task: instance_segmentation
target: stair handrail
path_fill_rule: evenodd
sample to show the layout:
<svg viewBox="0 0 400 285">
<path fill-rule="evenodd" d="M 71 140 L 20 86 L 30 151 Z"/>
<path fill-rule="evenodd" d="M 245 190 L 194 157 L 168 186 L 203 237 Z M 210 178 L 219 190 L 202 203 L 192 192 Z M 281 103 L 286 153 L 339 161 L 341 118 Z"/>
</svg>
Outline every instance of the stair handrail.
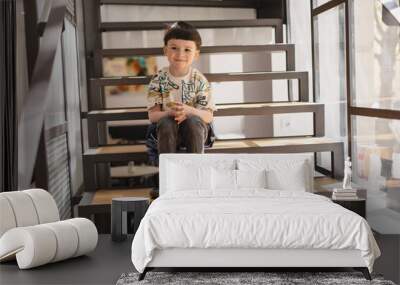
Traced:
<svg viewBox="0 0 400 285">
<path fill-rule="evenodd" d="M 378 0 L 383 6 L 393 17 L 397 22 L 400 26 L 400 7 L 396 0 Z"/>
<path fill-rule="evenodd" d="M 50 98 L 49 89 L 54 62 L 55 57 L 62 34 L 66 9 L 66 0 L 53 0 L 51 3 L 51 8 L 47 22 L 40 43 L 38 54 L 33 71 L 30 87 L 28 93 L 24 96 L 18 125 L 18 189 L 25 189 L 30 187 L 36 160 L 39 143 L 44 120 L 44 115 L 46 110 L 48 99 Z"/>
</svg>

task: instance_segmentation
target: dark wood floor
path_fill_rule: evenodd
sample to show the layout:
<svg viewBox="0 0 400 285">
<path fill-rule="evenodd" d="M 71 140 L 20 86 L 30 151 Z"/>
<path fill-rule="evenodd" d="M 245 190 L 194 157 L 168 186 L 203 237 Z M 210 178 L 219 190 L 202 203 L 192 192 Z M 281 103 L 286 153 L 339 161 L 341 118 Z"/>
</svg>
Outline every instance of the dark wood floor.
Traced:
<svg viewBox="0 0 400 285">
<path fill-rule="evenodd" d="M 86 256 L 83 256 L 27 270 L 19 270 L 15 261 L 0 264 L 0 285 L 29 284 L 95 284 L 115 284 L 122 273 L 135 271 L 130 257 L 132 237 L 125 241 L 120 243 L 112 242 L 109 235 L 100 235 L 98 245 L 96 250 Z"/>
<path fill-rule="evenodd" d="M 51 264 L 28 270 L 19 270 L 16 261 L 0 264 L 0 285 L 29 284 L 37 285 L 42 284 L 115 284 L 122 273 L 135 271 L 130 259 L 130 255 L 132 236 L 122 243 L 112 242 L 109 235 L 100 235 L 98 245 L 95 251 L 88 255 Z M 377 235 L 376 238 L 383 255 L 375 262 L 374 272 L 383 274 L 385 278 L 394 281 L 397 285 L 400 280 L 400 261 L 400 236 L 383 236 Z M 305 271 L 313 271 L 309 269 Z"/>
</svg>

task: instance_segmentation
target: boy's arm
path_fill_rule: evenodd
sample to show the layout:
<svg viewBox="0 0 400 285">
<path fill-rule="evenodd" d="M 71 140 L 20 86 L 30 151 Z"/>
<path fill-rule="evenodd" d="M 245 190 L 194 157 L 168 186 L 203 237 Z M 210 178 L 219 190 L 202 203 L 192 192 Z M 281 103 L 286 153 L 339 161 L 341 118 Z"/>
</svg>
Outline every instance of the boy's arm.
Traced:
<svg viewBox="0 0 400 285">
<path fill-rule="evenodd" d="M 213 120 L 213 111 L 208 109 L 198 109 L 191 107 L 193 110 L 193 115 L 196 115 L 201 118 L 204 122 L 208 124 L 212 122 Z"/>
<path fill-rule="evenodd" d="M 158 104 L 156 104 L 148 110 L 148 116 L 151 123 L 156 123 L 162 118 L 168 116 L 175 116 L 175 112 L 170 110 L 168 111 L 161 111 L 161 106 Z"/>
<path fill-rule="evenodd" d="M 212 110 L 206 109 L 199 109 L 180 103 L 176 103 L 175 110 L 176 115 L 175 116 L 175 120 L 176 120 L 178 124 L 185 120 L 188 116 L 194 115 L 199 117 L 207 124 L 211 123 L 213 119 L 213 114 Z"/>
<path fill-rule="evenodd" d="M 196 77 L 196 101 L 193 107 L 187 105 L 183 105 L 184 113 L 188 116 L 195 115 L 201 118 L 204 123 L 209 124 L 213 121 L 213 113 L 216 108 L 214 104 L 211 91 L 211 87 L 209 83 L 205 77 L 199 72 L 197 72 Z"/>
<path fill-rule="evenodd" d="M 156 123 L 162 118 L 168 116 L 173 116 L 175 112 L 171 111 L 162 111 L 163 98 L 161 84 L 161 78 L 160 73 L 162 73 L 162 69 L 154 75 L 149 84 L 148 89 L 147 100 L 147 104 L 148 116 L 151 123 Z"/>
</svg>

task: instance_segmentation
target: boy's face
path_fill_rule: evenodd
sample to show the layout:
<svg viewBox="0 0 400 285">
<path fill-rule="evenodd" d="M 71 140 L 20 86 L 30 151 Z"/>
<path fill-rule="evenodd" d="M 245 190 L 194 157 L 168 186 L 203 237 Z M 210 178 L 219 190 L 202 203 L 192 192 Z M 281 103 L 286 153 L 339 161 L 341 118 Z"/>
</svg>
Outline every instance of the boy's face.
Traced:
<svg viewBox="0 0 400 285">
<path fill-rule="evenodd" d="M 169 65 L 170 71 L 174 76 L 183 76 L 187 74 L 191 65 L 192 65 L 193 61 L 199 57 L 199 52 L 194 41 L 177 39 L 170 39 L 167 44 L 164 48 L 164 52 L 168 59 L 170 66 Z"/>
</svg>

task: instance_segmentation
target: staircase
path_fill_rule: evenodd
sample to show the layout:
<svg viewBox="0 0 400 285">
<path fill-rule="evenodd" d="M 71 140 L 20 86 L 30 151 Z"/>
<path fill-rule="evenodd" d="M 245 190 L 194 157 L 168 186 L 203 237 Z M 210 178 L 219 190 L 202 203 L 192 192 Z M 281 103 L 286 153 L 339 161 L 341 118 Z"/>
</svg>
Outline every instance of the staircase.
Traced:
<svg viewBox="0 0 400 285">
<path fill-rule="evenodd" d="M 164 30 L 166 22 L 101 22 L 100 11 L 101 4 L 129 4 L 142 2 L 151 5 L 170 2 L 175 6 L 196 6 L 195 2 L 200 6 L 225 6 L 240 7 L 245 1 L 181 1 L 153 1 L 103 0 L 85 4 L 85 13 L 86 21 L 92 21 L 86 33 L 91 38 L 85 43 L 90 55 L 87 61 L 87 67 L 89 76 L 88 111 L 82 113 L 82 119 L 87 119 L 89 148 L 83 154 L 85 194 L 78 208 L 80 216 L 101 215 L 107 221 L 107 215 L 110 211 L 110 199 L 115 196 L 134 195 L 138 193 L 146 195 L 148 188 L 107 190 L 108 165 L 113 162 L 126 162 L 134 161 L 136 165 L 147 162 L 147 156 L 143 130 L 148 123 L 147 110 L 143 106 L 111 109 L 105 107 L 104 86 L 145 85 L 149 83 L 151 76 L 103 77 L 102 58 L 111 57 L 142 56 L 163 56 L 163 48 L 130 48 L 102 49 L 102 34 L 108 32 Z M 287 100 L 277 102 L 270 100 L 258 102 L 222 103 L 217 104 L 218 111 L 214 113 L 214 117 L 251 116 L 264 116 L 271 121 L 274 114 L 305 113 L 313 113 L 313 134 L 305 136 L 283 137 L 270 137 L 217 139 L 212 148 L 206 149 L 206 153 L 274 153 L 331 152 L 331 171 L 316 167 L 318 171 L 336 178 L 342 177 L 343 154 L 343 143 L 325 137 L 324 104 L 310 102 L 308 72 L 295 70 L 295 45 L 283 43 L 283 23 L 281 19 L 247 19 L 238 20 L 187 21 L 199 29 L 249 28 L 274 28 L 275 44 L 207 46 L 201 47 L 201 54 L 227 54 L 231 53 L 276 52 L 285 53 L 286 71 L 265 71 L 222 73 L 203 73 L 211 83 L 232 82 L 246 82 L 285 80 L 289 81 L 297 80 L 298 97 L 293 96 L 292 92 L 288 92 Z M 106 128 L 104 122 L 130 120 L 137 121 L 138 139 L 134 145 L 107 145 L 105 138 Z M 105 232 L 109 230 L 108 221 L 98 231 Z M 288 91 L 292 85 L 288 82 Z M 162 37 L 159 41 L 161 46 Z"/>
</svg>

